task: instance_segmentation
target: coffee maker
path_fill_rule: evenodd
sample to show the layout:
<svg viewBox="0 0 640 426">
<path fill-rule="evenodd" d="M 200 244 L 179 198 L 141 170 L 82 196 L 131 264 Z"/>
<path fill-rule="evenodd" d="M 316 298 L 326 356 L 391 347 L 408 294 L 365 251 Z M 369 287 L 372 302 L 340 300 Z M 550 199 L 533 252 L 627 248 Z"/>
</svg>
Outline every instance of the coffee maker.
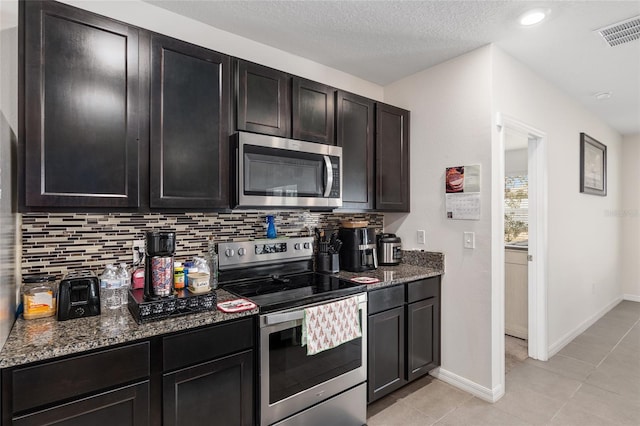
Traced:
<svg viewBox="0 0 640 426">
<path fill-rule="evenodd" d="M 148 231 L 146 235 L 145 277 L 144 294 L 145 300 L 153 300 L 174 295 L 174 287 L 173 283 L 174 273 L 173 267 L 174 263 L 175 243 L 175 232 L 171 231 Z"/>
<path fill-rule="evenodd" d="M 376 269 L 378 267 L 376 238 L 375 229 L 363 227 L 361 228 L 339 228 L 339 238 L 343 244 L 340 253 L 340 261 L 341 269 L 353 272 L 359 272 Z"/>
</svg>

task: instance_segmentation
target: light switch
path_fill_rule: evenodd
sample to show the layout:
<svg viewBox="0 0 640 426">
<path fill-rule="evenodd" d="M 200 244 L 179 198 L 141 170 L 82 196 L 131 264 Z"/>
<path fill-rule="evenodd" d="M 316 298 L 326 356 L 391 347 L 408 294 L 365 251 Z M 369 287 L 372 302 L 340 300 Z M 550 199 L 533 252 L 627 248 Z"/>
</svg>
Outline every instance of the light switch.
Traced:
<svg viewBox="0 0 640 426">
<path fill-rule="evenodd" d="M 470 249 L 474 249 L 475 247 L 475 233 L 473 232 L 464 232 L 464 248 Z"/>
<path fill-rule="evenodd" d="M 417 233 L 417 240 L 418 244 L 426 244 L 426 241 L 425 230 L 418 230 Z"/>
</svg>

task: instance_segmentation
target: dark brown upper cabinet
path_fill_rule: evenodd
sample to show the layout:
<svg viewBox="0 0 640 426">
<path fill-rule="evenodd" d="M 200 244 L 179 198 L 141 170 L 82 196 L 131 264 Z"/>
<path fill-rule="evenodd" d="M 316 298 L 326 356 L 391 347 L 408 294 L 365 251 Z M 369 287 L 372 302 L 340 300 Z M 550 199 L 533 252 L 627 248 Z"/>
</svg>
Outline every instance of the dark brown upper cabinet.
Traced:
<svg viewBox="0 0 640 426">
<path fill-rule="evenodd" d="M 331 145 L 335 145 L 335 135 L 334 126 L 335 118 L 334 114 L 335 106 L 335 88 L 298 77 L 293 77 L 292 102 L 291 106 L 292 112 L 292 130 L 293 138 L 311 142 L 316 142 Z"/>
<path fill-rule="evenodd" d="M 374 120 L 374 101 L 363 97 L 342 91 L 338 91 L 336 95 L 336 123 L 337 131 L 336 142 L 343 150 L 343 209 L 354 209 L 371 210 L 375 207 L 374 200 L 375 193 L 374 186 L 374 135 L 375 131 Z"/>
<path fill-rule="evenodd" d="M 165 36 L 153 34 L 151 40 L 151 122 L 150 145 L 150 208 L 229 208 L 229 147 L 228 116 L 230 93 L 230 58 L 222 54 Z"/>
<path fill-rule="evenodd" d="M 21 101 L 24 115 L 20 129 L 24 160 L 21 164 L 24 183 L 23 203 L 26 209 L 49 207 L 85 207 L 120 208 L 137 207 L 139 203 L 139 125 L 141 104 L 139 93 L 138 29 L 57 2 L 20 1 L 23 33 L 21 37 L 21 50 L 24 54 L 24 68 L 20 71 L 22 88 Z"/>
<path fill-rule="evenodd" d="M 409 188 L 409 111 L 381 103 L 376 103 L 376 211 L 410 212 Z"/>
<path fill-rule="evenodd" d="M 290 75 L 280 71 L 242 60 L 236 60 L 236 126 L 237 130 L 247 131 L 283 137 L 291 137 L 291 108 L 290 93 L 291 79 Z"/>
</svg>

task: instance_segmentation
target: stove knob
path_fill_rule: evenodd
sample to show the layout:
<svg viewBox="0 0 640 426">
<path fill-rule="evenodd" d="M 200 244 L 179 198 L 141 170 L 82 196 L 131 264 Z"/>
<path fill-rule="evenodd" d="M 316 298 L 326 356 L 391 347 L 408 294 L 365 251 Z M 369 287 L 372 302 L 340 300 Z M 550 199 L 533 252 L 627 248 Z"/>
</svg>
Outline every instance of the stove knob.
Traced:
<svg viewBox="0 0 640 426">
<path fill-rule="evenodd" d="M 246 253 L 246 249 L 244 248 L 239 248 L 238 251 L 238 255 L 240 256 L 244 256 Z"/>
<path fill-rule="evenodd" d="M 234 250 L 230 248 L 227 248 L 225 251 L 226 258 L 227 257 L 233 257 L 234 255 Z"/>
<path fill-rule="evenodd" d="M 300 247 L 300 243 L 295 243 L 294 246 L 294 250 L 300 250 L 301 246 Z"/>
<path fill-rule="evenodd" d="M 311 247 L 310 243 L 306 242 L 305 244 L 304 242 L 304 249 L 310 249 Z"/>
</svg>

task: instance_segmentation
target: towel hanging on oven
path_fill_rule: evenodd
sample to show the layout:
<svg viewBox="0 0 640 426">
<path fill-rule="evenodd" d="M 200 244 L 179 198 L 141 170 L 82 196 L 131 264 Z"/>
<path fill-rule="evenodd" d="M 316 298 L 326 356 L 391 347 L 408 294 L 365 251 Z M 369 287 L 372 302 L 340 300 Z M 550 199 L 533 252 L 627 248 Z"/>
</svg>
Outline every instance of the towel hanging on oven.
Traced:
<svg viewBox="0 0 640 426">
<path fill-rule="evenodd" d="M 302 327 L 302 346 L 307 345 L 307 355 L 313 355 L 325 350 L 333 348 L 354 339 L 361 337 L 361 331 L 357 296 L 346 299 L 311 307 L 304 309 L 304 315 Z"/>
</svg>

